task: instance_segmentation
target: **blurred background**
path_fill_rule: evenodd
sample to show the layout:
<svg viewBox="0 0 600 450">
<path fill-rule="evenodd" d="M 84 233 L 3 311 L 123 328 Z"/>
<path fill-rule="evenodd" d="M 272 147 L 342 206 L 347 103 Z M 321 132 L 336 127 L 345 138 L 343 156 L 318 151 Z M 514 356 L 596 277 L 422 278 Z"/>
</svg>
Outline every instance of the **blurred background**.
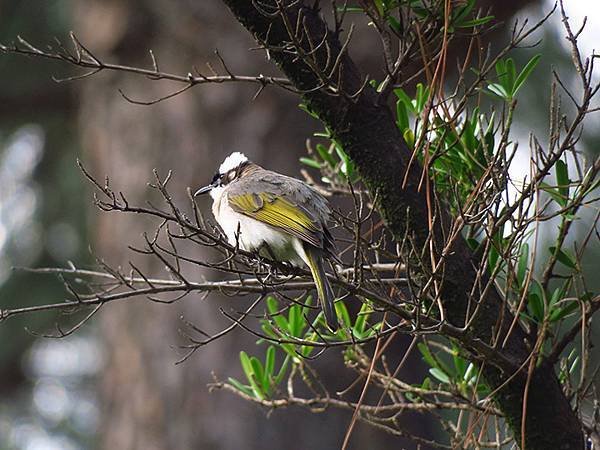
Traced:
<svg viewBox="0 0 600 450">
<path fill-rule="evenodd" d="M 174 85 L 109 72 L 74 83 L 54 83 L 51 78 L 74 75 L 73 69 L 55 63 L 0 53 L 0 308 L 47 303 L 65 298 L 62 284 L 53 277 L 11 270 L 15 266 L 65 266 L 70 260 L 80 267 L 93 264 L 95 255 L 118 267 L 133 258 L 126 245 L 142 243 L 142 232 L 152 230 L 152 225 L 136 217 L 115 216 L 93 209 L 90 187 L 76 166 L 76 157 L 101 178 L 108 174 L 114 187 L 138 203 L 148 200 L 152 169 L 175 172 L 170 191 L 184 203 L 187 187 L 203 186 L 225 155 L 236 150 L 275 170 L 298 177 L 298 157 L 304 153 L 306 139 L 321 126 L 299 109 L 297 96 L 269 87 L 254 101 L 255 86 L 227 84 L 194 88 L 182 95 L 153 106 L 133 106 L 119 95 L 118 88 L 134 99 L 150 100 L 172 92 Z M 338 449 L 351 417 L 343 413 L 312 414 L 300 409 L 277 410 L 270 414 L 225 392 L 207 392 L 214 371 L 221 379 L 240 374 L 237 352 L 253 348 L 255 339 L 240 333 L 214 343 L 177 367 L 180 315 L 206 329 L 215 330 L 225 323 L 217 308 L 225 300 L 212 297 L 201 303 L 192 296 L 169 306 L 139 300 L 110 305 L 74 336 L 56 340 L 35 338 L 53 327 L 57 317 L 46 313 L 17 317 L 0 324 L 0 449 L 52 450 L 57 449 Z M 213 50 L 218 49 L 234 74 L 276 74 L 254 43 L 219 0 L 128 1 L 124 0 L 0 0 L 0 42 L 9 43 L 19 34 L 40 47 L 58 37 L 65 42 L 70 30 L 103 61 L 150 67 L 149 49 L 153 50 L 163 71 L 186 74 L 193 65 L 203 69 L 206 62 L 219 65 Z M 525 150 L 530 129 L 546 137 L 550 66 L 569 71 L 569 54 L 557 16 L 534 37 L 543 40 L 536 49 L 521 49 L 513 55 L 519 64 L 539 52 L 544 56 L 520 102 L 524 103 L 517 118 L 516 138 Z M 480 2 L 508 25 L 515 16 L 533 21 L 553 6 L 550 0 L 513 1 Z M 580 40 L 587 53 L 600 41 L 600 11 L 586 0 L 568 0 L 569 13 L 578 23 L 589 14 L 588 28 Z M 349 448 L 400 448 L 398 439 L 358 425 Z M 377 73 L 380 61 L 373 59 L 379 44 L 366 34 L 353 42 L 352 55 L 370 73 Z M 417 434 L 428 435 L 428 425 L 419 417 L 406 417 Z M 498 49 L 508 41 L 504 26 L 488 37 Z M 588 152 L 598 152 L 598 136 L 589 131 L 583 138 Z M 342 390 L 353 378 L 336 373 L 329 376 Z M 333 351 L 320 364 L 326 372 L 336 370 Z M 597 268 L 598 251 L 586 260 L 590 270 Z M 528 156 L 524 151 L 520 171 L 528 172 Z M 419 362 L 406 369 L 419 379 Z M 139 259 L 148 272 L 160 270 Z"/>
</svg>

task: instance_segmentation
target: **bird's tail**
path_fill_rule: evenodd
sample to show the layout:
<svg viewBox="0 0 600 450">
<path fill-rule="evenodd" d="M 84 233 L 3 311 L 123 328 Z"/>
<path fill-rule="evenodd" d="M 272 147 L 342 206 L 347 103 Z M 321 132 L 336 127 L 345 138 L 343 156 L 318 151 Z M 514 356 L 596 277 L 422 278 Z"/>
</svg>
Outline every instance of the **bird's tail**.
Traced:
<svg viewBox="0 0 600 450">
<path fill-rule="evenodd" d="M 338 323 L 334 305 L 335 296 L 326 275 L 324 267 L 324 261 L 322 253 L 322 250 L 305 246 L 305 251 L 307 259 L 307 264 L 311 271 L 317 290 L 318 295 L 328 327 L 333 331 L 338 329 Z"/>
</svg>

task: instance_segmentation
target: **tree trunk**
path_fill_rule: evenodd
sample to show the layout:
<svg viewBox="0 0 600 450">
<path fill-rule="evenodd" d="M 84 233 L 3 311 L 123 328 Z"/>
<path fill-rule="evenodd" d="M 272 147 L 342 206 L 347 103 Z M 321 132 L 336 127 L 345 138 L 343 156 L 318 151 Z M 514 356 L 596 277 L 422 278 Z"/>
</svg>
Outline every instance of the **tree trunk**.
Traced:
<svg viewBox="0 0 600 450">
<path fill-rule="evenodd" d="M 403 190 L 399 182 L 410 167 L 411 154 L 396 125 L 389 107 L 381 102 L 373 89 L 368 86 L 361 91 L 364 77 L 346 52 L 340 54 L 342 46 L 333 32 L 328 29 L 316 10 L 299 2 L 286 2 L 291 6 L 285 10 L 290 24 L 302 23 L 310 38 L 301 40 L 305 52 L 317 57 L 319 67 L 326 67 L 330 61 L 340 61 L 340 74 L 334 76 L 345 93 L 352 94 L 362 92 L 355 98 L 331 94 L 325 89 L 315 89 L 321 81 L 314 73 L 310 66 L 292 52 L 275 50 L 284 47 L 290 40 L 286 26 L 280 14 L 264 14 L 256 9 L 253 2 L 242 0 L 224 0 L 235 16 L 253 35 L 257 41 L 273 49 L 269 54 L 298 89 L 307 93 L 303 96 L 309 105 L 329 127 L 357 166 L 371 192 L 377 192 L 379 210 L 389 229 L 398 241 L 402 241 L 408 231 L 419 249 L 424 247 L 430 232 L 424 224 L 428 223 L 428 208 L 424 190 L 418 190 L 422 169 L 416 163 L 408 173 L 406 186 Z M 525 440 L 527 449 L 583 449 L 582 427 L 570 406 L 553 371 L 550 367 L 541 366 L 534 370 L 527 405 Z M 445 256 L 444 277 L 442 281 L 442 300 L 450 323 L 458 327 L 462 327 L 469 302 L 468 295 L 476 281 L 476 269 L 480 263 L 463 240 L 458 240 Z M 484 367 L 484 375 L 494 390 L 498 389 L 494 398 L 503 412 L 519 443 L 523 408 L 523 398 L 528 371 L 505 370 L 499 362 L 487 358 Z M 504 337 L 513 318 L 504 310 L 503 298 L 493 289 L 481 302 L 480 312 L 470 328 L 467 336 L 454 335 L 475 356 L 479 350 L 473 347 L 474 342 L 491 343 L 494 333 Z M 530 353 L 522 329 L 516 328 L 511 334 L 505 347 L 500 350 L 502 356 L 518 369 Z M 444 242 L 443 237 L 449 222 L 447 211 L 433 228 L 434 245 L 441 249 Z M 311 48 L 310 43 L 320 43 L 325 41 L 329 44 Z M 498 323 L 499 316 L 504 318 L 503 323 Z"/>
</svg>

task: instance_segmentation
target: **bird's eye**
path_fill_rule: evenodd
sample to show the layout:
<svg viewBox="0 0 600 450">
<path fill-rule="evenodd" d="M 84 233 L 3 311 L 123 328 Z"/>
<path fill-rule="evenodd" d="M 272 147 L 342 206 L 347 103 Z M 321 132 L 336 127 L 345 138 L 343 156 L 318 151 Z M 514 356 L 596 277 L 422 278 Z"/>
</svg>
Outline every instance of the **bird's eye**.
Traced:
<svg viewBox="0 0 600 450">
<path fill-rule="evenodd" d="M 212 185 L 217 184 L 217 183 L 221 176 L 220 173 L 217 172 L 214 176 L 211 182 Z"/>
</svg>

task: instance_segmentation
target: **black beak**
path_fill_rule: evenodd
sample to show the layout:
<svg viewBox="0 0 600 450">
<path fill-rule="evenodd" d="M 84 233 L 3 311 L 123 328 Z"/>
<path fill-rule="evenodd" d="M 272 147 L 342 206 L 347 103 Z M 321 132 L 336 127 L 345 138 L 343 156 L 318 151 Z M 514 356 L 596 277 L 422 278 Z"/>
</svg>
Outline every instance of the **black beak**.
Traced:
<svg viewBox="0 0 600 450">
<path fill-rule="evenodd" d="M 210 184 L 197 190 L 194 194 L 194 196 L 196 196 L 204 194 L 209 192 L 215 187 L 214 184 Z"/>
</svg>

